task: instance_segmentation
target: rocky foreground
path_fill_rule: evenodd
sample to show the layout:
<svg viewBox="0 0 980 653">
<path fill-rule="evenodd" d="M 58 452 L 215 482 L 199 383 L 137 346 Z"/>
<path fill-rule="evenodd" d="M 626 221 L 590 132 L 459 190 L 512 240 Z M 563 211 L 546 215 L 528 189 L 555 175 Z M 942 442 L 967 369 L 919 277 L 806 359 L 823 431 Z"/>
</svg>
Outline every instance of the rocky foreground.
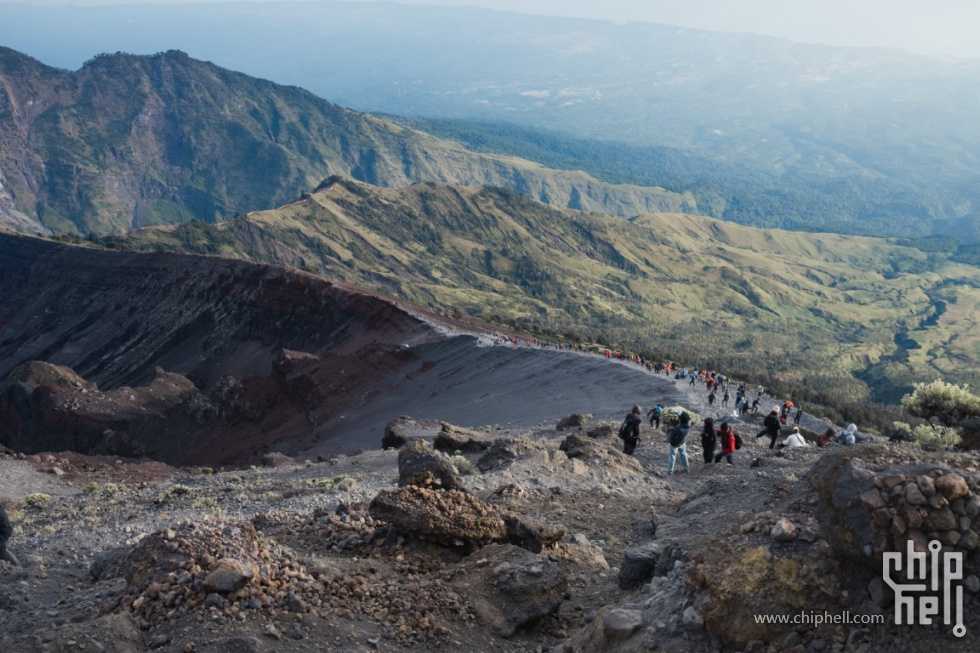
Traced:
<svg viewBox="0 0 980 653">
<path fill-rule="evenodd" d="M 980 459 L 974 454 L 939 454 L 869 442 L 857 447 L 771 451 L 749 436 L 732 466 L 703 464 L 692 432 L 690 473 L 665 478 L 665 435 L 646 429 L 635 458 L 621 455 L 614 424 L 579 416 L 519 433 L 494 426 L 474 431 L 405 418 L 390 424 L 382 450 L 307 462 L 268 454 L 259 468 L 226 471 L 67 454 L 5 455 L 0 461 L 0 495 L 18 531 L 9 545 L 25 565 L 19 569 L 0 563 L 0 650 L 6 651 L 441 651 L 865 651 L 976 650 L 980 602 Z M 882 554 L 904 550 L 907 541 L 922 550 L 932 539 L 965 556 L 964 591 L 965 637 L 956 638 L 947 624 L 894 626 L 893 592 L 881 579 Z M 760 624 L 755 615 L 825 614 L 884 615 L 884 624 Z M 751 415 L 739 423 L 743 436 L 758 430 Z"/>
</svg>

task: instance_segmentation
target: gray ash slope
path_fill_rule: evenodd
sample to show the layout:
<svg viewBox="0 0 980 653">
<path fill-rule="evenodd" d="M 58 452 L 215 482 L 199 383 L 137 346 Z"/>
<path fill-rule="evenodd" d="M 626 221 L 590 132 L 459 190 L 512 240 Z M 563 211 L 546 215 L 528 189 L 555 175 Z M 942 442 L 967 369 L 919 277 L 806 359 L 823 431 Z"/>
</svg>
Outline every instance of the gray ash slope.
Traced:
<svg viewBox="0 0 980 653">
<path fill-rule="evenodd" d="M 216 258 L 183 255 L 118 253 L 0 234 L 0 376 L 5 377 L 18 366 L 37 360 L 66 367 L 99 386 L 99 393 L 81 389 L 77 381 L 38 394 L 11 380 L 1 389 L 6 399 L 0 410 L 0 442 L 28 452 L 74 449 L 83 453 L 144 454 L 176 464 L 244 464 L 273 449 L 308 456 L 376 447 L 386 423 L 403 414 L 449 420 L 466 427 L 500 423 L 526 428 L 563 414 L 588 411 L 607 418 L 626 412 L 631 404 L 673 397 L 672 385 L 634 366 L 615 364 L 594 356 L 501 346 L 478 346 L 480 339 L 456 335 L 410 309 L 358 290 L 285 269 Z M 187 377 L 198 387 L 195 394 L 176 382 L 173 397 L 153 396 L 159 369 Z M 309 353 L 304 366 L 282 361 L 283 350 Z M 105 393 L 131 386 L 138 390 L 118 396 Z M 106 432 L 126 445 L 106 444 Z"/>
<path fill-rule="evenodd" d="M 636 402 L 647 406 L 649 402 L 682 403 L 683 395 L 672 381 L 646 372 L 631 364 L 621 364 L 583 353 L 508 346 L 487 346 L 472 336 L 460 336 L 413 347 L 415 359 L 365 391 L 362 403 L 354 404 L 324 426 L 320 432 L 333 450 L 374 447 L 383 435 L 385 425 L 400 415 L 443 420 L 465 427 L 492 425 L 528 428 L 564 415 L 581 412 L 592 414 L 597 419 L 621 419 Z M 321 449 L 313 447 L 309 452 L 320 453 Z"/>
</svg>

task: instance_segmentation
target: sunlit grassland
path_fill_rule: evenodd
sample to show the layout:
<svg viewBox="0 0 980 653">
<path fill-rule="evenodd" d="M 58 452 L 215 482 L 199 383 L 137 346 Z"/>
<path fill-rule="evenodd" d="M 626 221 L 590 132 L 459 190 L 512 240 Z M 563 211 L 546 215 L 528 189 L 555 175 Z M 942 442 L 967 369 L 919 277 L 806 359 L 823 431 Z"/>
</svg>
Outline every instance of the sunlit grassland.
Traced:
<svg viewBox="0 0 980 653">
<path fill-rule="evenodd" d="M 795 394 L 812 393 L 815 401 L 863 402 L 875 396 L 856 374 L 889 400 L 913 381 L 943 376 L 948 381 L 967 382 L 974 378 L 980 359 L 975 324 L 980 314 L 980 270 L 885 239 L 756 229 L 685 214 L 649 214 L 630 220 L 547 207 L 507 191 L 426 183 L 403 189 L 382 189 L 339 179 L 322 190 L 280 209 L 253 213 L 217 226 L 197 224 L 140 231 L 113 244 L 138 249 L 173 249 L 277 263 L 359 285 L 453 313 L 474 315 L 529 331 L 588 342 L 601 342 L 689 364 L 697 362 L 794 388 Z"/>
</svg>

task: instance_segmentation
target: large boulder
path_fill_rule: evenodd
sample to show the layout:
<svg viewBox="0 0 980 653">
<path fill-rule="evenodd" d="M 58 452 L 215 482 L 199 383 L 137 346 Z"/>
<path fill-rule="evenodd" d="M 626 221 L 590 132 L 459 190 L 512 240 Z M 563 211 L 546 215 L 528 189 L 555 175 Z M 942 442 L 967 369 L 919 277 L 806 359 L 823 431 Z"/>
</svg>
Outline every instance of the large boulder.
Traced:
<svg viewBox="0 0 980 653">
<path fill-rule="evenodd" d="M 567 588 L 567 577 L 558 564 L 518 547 L 504 544 L 488 546 L 462 563 L 465 574 L 461 574 L 455 582 L 464 593 L 480 619 L 501 637 L 511 637 L 518 628 L 526 627 L 557 610 L 563 601 Z"/>
<path fill-rule="evenodd" d="M 425 440 L 413 440 L 402 448 L 398 455 L 399 477 L 399 486 L 404 487 L 410 485 L 434 489 L 449 490 L 465 490 L 459 474 L 451 459 L 441 453 L 431 450 Z"/>
<path fill-rule="evenodd" d="M 281 349 L 273 365 L 272 375 L 281 385 L 284 392 L 290 399 L 310 410 L 316 409 L 325 399 L 324 394 L 315 378 L 316 373 L 320 370 L 321 358 L 311 353 Z"/>
<path fill-rule="evenodd" d="M 585 433 L 590 437 L 596 439 L 611 438 L 614 434 L 614 428 L 608 424 L 601 424 L 590 430 Z"/>
<path fill-rule="evenodd" d="M 402 416 L 386 425 L 381 444 L 383 449 L 393 448 L 397 449 L 414 440 L 433 440 L 442 430 L 442 422 L 429 419 L 417 419 L 407 416 Z"/>
<path fill-rule="evenodd" d="M 652 578 L 656 572 L 661 553 L 661 547 L 659 543 L 652 542 L 644 545 L 627 549 L 624 554 L 618 578 L 619 587 L 624 590 L 637 589 Z"/>
<path fill-rule="evenodd" d="M 488 449 L 494 443 L 494 438 L 486 434 L 456 426 L 443 422 L 439 434 L 434 437 L 433 448 L 444 453 L 451 454 L 456 452 L 467 453 L 479 453 Z"/>
<path fill-rule="evenodd" d="M 585 426 L 587 419 L 584 415 L 574 413 L 563 418 L 557 423 L 556 428 L 557 431 L 562 431 L 566 429 L 577 428 L 579 429 Z"/>
<path fill-rule="evenodd" d="M 527 450 L 526 444 L 514 438 L 503 438 L 495 440 L 484 454 L 477 461 L 477 467 L 483 472 L 499 470 L 507 467 L 519 459 Z"/>
<path fill-rule="evenodd" d="M 559 447 L 569 459 L 580 459 L 590 465 L 610 466 L 610 471 L 629 471 L 643 473 L 642 465 L 634 458 L 619 451 L 606 442 L 594 439 L 585 435 L 572 434 L 565 437 Z"/>
<path fill-rule="evenodd" d="M 456 490 L 442 490 L 438 491 L 416 486 L 410 486 L 383 490 L 370 502 L 369 513 L 373 518 L 388 523 L 401 534 L 445 545 L 470 549 L 483 544 L 506 539 L 508 531 L 503 515 L 495 507 L 480 500 L 471 494 Z"/>
</svg>

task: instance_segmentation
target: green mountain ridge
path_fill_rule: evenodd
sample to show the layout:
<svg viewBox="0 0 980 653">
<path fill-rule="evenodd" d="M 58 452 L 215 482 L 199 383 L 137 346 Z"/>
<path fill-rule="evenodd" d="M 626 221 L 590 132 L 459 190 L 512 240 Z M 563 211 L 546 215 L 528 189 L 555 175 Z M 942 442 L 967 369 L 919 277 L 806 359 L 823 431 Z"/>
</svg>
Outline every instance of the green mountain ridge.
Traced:
<svg viewBox="0 0 980 653">
<path fill-rule="evenodd" d="M 97 56 L 76 72 L 57 70 L 7 48 L 0 48 L 0 183 L 7 195 L 0 195 L 0 217 L 26 216 L 56 233 L 119 233 L 143 226 L 195 220 L 216 221 L 244 212 L 282 205 L 331 175 L 340 174 L 383 186 L 401 186 L 424 180 L 507 186 L 549 203 L 628 216 L 654 210 L 692 209 L 692 199 L 661 189 L 603 183 L 579 171 L 554 171 L 521 159 L 469 152 L 455 144 L 360 113 L 338 107 L 299 88 L 283 86 L 226 70 L 175 51 L 150 56 L 116 55 Z"/>
<path fill-rule="evenodd" d="M 914 381 L 941 376 L 951 381 L 976 382 L 980 343 L 970 328 L 980 305 L 980 269 L 952 261 L 943 253 L 929 253 L 879 238 L 754 229 L 698 216 L 679 214 L 647 214 L 631 220 L 553 208 L 502 189 L 424 183 L 401 189 L 384 189 L 336 177 L 300 201 L 273 210 L 252 213 L 219 225 L 195 223 L 141 230 L 108 243 L 126 249 L 183 251 L 267 262 L 294 267 L 429 306 L 580 341 L 604 342 L 661 357 L 713 365 L 744 378 L 790 384 L 797 399 L 808 398 L 828 405 L 897 400 Z"/>
</svg>

